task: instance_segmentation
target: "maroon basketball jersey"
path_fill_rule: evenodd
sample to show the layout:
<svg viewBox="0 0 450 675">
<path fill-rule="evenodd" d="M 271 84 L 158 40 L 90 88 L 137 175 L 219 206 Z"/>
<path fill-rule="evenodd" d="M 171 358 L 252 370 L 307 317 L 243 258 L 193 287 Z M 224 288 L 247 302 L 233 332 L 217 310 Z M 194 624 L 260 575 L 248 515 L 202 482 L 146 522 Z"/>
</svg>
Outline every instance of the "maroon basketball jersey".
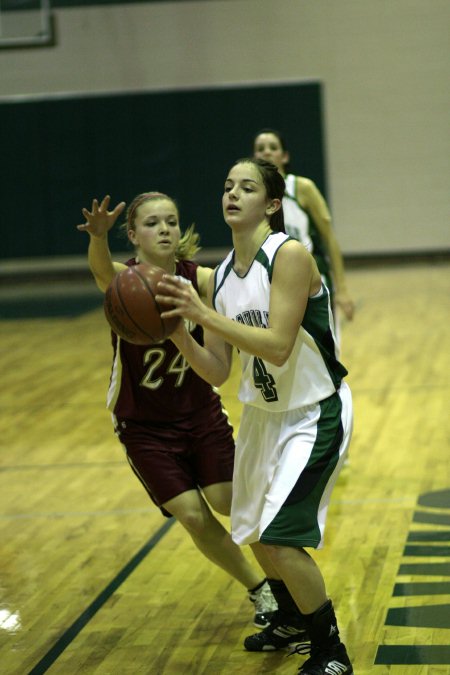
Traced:
<svg viewBox="0 0 450 675">
<path fill-rule="evenodd" d="M 180 420 L 191 415 L 193 411 L 203 408 L 210 402 L 218 397 L 213 388 L 193 371 L 170 339 L 154 345 L 142 346 L 134 345 L 120 338 L 112 331 L 112 342 L 114 353 L 113 363 L 108 394 L 108 408 L 119 418 L 142 420 L 165 424 Z M 182 261 L 176 263 L 176 274 L 190 280 L 198 292 L 196 273 L 198 265 L 191 261 Z M 188 330 L 197 342 L 203 345 L 203 331 L 201 326 L 191 325 Z M 138 264 L 134 257 L 125 264 L 130 265 Z"/>
</svg>

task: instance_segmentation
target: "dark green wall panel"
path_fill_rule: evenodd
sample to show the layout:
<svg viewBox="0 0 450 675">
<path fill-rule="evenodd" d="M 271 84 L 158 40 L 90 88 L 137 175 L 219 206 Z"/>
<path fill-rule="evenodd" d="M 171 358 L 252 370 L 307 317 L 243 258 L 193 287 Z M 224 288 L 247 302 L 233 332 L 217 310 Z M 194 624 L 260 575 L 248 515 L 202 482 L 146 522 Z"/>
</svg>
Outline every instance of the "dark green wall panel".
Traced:
<svg viewBox="0 0 450 675">
<path fill-rule="evenodd" d="M 326 195 L 321 89 L 320 83 L 221 88 L 81 97 L 0 103 L 0 126 L 3 173 L 0 189 L 2 208 L 2 258 L 80 254 L 86 251 L 86 239 L 74 226 L 82 220 L 80 208 L 90 204 L 92 198 L 111 194 L 113 203 L 123 200 L 129 202 L 139 192 L 153 190 L 166 192 L 178 200 L 183 228 L 195 220 L 204 247 L 221 247 L 230 245 L 230 235 L 221 214 L 221 195 L 226 172 L 235 159 L 250 154 L 254 133 L 264 126 L 280 129 L 287 138 L 295 172 L 311 177 Z M 125 241 L 112 237 L 112 250 L 123 250 Z"/>
<path fill-rule="evenodd" d="M 51 0 L 50 4 L 52 9 L 68 8 L 73 7 L 81 7 L 83 8 L 96 6 L 115 5 L 147 4 L 158 3 L 170 3 L 174 4 L 191 1 L 193 0 Z M 15 0 L 2 0 L 1 7 L 2 11 L 21 10 L 25 11 L 30 9 L 30 4 L 33 10 L 37 3 L 37 0 L 27 2 Z M 212 2 L 216 0 L 202 0 L 206 2 Z M 227 0 L 231 2 L 234 0 Z"/>
</svg>

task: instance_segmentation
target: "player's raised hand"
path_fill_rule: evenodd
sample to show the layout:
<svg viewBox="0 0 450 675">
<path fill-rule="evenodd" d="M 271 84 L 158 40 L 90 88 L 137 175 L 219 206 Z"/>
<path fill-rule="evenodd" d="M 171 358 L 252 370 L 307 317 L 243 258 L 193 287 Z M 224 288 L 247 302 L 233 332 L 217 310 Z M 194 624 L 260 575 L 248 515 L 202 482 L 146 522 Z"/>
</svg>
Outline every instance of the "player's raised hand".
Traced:
<svg viewBox="0 0 450 675">
<path fill-rule="evenodd" d="M 93 199 L 91 210 L 82 207 L 82 213 L 86 220 L 85 223 L 77 225 L 78 231 L 85 231 L 95 237 L 102 237 L 110 230 L 125 207 L 125 202 L 121 202 L 111 211 L 108 210 L 111 197 L 107 194 L 103 199 L 99 205 L 98 199 Z"/>
</svg>

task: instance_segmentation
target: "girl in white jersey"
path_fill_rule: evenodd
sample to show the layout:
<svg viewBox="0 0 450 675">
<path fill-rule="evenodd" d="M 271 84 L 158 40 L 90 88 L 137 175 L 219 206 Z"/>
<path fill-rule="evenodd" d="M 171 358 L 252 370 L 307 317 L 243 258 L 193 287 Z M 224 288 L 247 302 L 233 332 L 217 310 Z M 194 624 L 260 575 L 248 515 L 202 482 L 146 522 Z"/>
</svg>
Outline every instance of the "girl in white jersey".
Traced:
<svg viewBox="0 0 450 675">
<path fill-rule="evenodd" d="M 318 567 L 304 547 L 321 547 L 329 497 L 346 453 L 352 429 L 352 409 L 349 389 L 342 379 L 347 372 L 336 358 L 333 324 L 328 292 L 312 256 L 301 244 L 284 233 L 282 202 L 285 184 L 276 166 L 259 159 L 242 159 L 232 167 L 226 179 L 223 206 L 225 220 L 232 230 L 234 249 L 216 270 L 207 295 L 215 309 L 203 305 L 194 289 L 168 275 L 159 285 L 158 302 L 175 305 L 162 316 L 183 316 L 204 326 L 204 347 L 196 343 L 181 325 L 172 336 L 173 341 L 199 375 L 219 387 L 230 374 L 233 345 L 239 350 L 242 368 L 239 396 L 244 405 L 236 446 L 232 506 L 232 535 L 237 544 L 251 544 L 271 583 L 279 608 L 270 627 L 245 639 L 244 646 L 251 651 L 280 649 L 309 636 L 311 656 L 300 668 L 301 675 L 349 674 L 354 673 L 344 645 L 340 640 L 334 611 Z"/>
<path fill-rule="evenodd" d="M 311 179 L 289 173 L 290 156 L 285 141 L 280 132 L 274 129 L 266 128 L 259 131 L 254 138 L 253 146 L 254 156 L 275 164 L 285 180 L 286 185 L 283 200 L 285 231 L 303 243 L 308 250 L 313 254 L 323 279 L 330 291 L 333 310 L 335 305 L 342 311 L 347 320 L 352 320 L 354 312 L 354 303 L 347 288 L 343 258 L 331 222 L 330 212 L 324 198 L 315 184 Z"/>
</svg>

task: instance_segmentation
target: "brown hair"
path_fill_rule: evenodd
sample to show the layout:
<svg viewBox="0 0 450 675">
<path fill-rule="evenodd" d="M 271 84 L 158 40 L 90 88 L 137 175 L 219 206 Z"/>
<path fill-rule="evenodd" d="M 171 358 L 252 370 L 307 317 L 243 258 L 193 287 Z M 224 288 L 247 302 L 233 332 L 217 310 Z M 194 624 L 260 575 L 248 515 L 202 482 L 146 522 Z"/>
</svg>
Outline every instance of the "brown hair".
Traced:
<svg viewBox="0 0 450 675">
<path fill-rule="evenodd" d="M 265 160 L 251 157 L 252 158 L 243 158 L 236 161 L 234 165 L 245 163 L 253 164 L 257 169 L 261 177 L 266 190 L 268 199 L 277 199 L 282 201 L 285 191 L 285 181 L 275 165 Z M 269 219 L 270 228 L 274 231 L 285 232 L 283 208 L 280 204 L 280 208 L 272 214 Z"/>
<path fill-rule="evenodd" d="M 288 149 L 284 137 L 281 132 L 275 129 L 267 127 L 259 130 L 255 135 L 253 139 L 253 144 L 255 144 L 258 137 L 262 134 L 271 134 L 275 136 L 278 140 L 283 151 L 288 152 Z"/>
<path fill-rule="evenodd" d="M 283 134 L 279 131 L 275 129 L 267 127 L 260 130 L 256 134 L 253 139 L 253 145 L 252 152 L 255 153 L 255 146 L 257 138 L 262 134 L 271 134 L 275 136 L 278 140 L 280 144 L 281 148 L 283 152 L 288 153 L 289 151 Z M 283 169 L 284 173 L 290 173 L 290 162 L 284 163 Z"/>
<path fill-rule="evenodd" d="M 178 207 L 176 201 L 169 196 L 163 193 L 153 191 L 139 194 L 131 202 L 126 212 L 126 221 L 120 227 L 121 231 L 126 235 L 129 229 L 135 230 L 135 220 L 137 209 L 144 203 L 151 200 L 167 200 L 173 203 L 178 213 Z M 178 260 L 192 259 L 200 249 L 199 242 L 200 238 L 199 234 L 195 232 L 195 226 L 193 223 L 182 235 L 178 244 L 175 255 Z"/>
</svg>

